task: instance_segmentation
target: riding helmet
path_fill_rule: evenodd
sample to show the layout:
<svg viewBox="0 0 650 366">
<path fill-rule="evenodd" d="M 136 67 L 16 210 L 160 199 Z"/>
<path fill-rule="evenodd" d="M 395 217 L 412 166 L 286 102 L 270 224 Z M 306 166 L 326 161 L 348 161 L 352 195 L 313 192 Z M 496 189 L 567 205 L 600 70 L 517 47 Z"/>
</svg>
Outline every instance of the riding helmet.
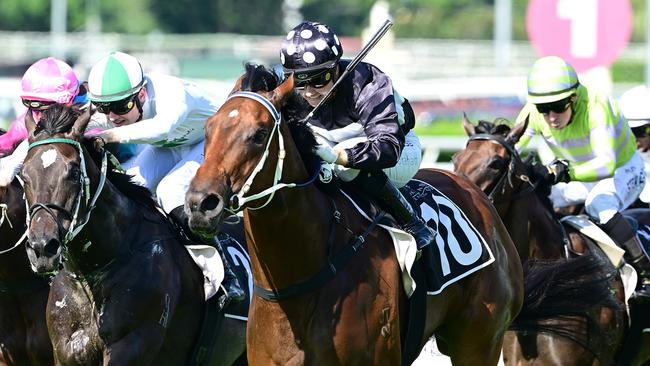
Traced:
<svg viewBox="0 0 650 366">
<path fill-rule="evenodd" d="M 571 65 L 561 58 L 556 56 L 548 56 L 539 59 L 534 64 L 528 76 L 527 84 L 528 90 L 528 102 L 535 104 L 544 104 L 559 101 L 568 97 L 575 93 L 579 85 L 579 81 L 575 70 Z"/>
<path fill-rule="evenodd" d="M 290 72 L 297 70 L 304 72 L 323 69 L 330 69 L 334 67 L 342 56 L 343 50 L 340 41 L 335 33 L 325 24 L 314 22 L 304 22 L 291 29 L 283 42 L 280 57 L 282 65 L 286 71 Z"/>
<path fill-rule="evenodd" d="M 23 76 L 21 83 L 23 88 L 20 97 L 23 99 L 45 101 L 50 101 L 63 104 L 71 103 L 77 94 L 79 85 L 77 77 L 74 71 L 67 63 L 53 57 L 47 57 L 37 61 L 28 68 Z"/>
<path fill-rule="evenodd" d="M 643 126 L 650 123 L 650 90 L 644 85 L 639 85 L 623 93 L 619 101 L 621 111 L 628 121 L 630 127 L 633 128 Z"/>
<path fill-rule="evenodd" d="M 121 52 L 113 52 L 100 60 L 90 70 L 88 83 L 89 89 L 89 99 L 94 102 L 110 102 L 122 100 L 138 92 L 145 83 L 143 71 L 141 64 L 135 57 Z"/>
</svg>

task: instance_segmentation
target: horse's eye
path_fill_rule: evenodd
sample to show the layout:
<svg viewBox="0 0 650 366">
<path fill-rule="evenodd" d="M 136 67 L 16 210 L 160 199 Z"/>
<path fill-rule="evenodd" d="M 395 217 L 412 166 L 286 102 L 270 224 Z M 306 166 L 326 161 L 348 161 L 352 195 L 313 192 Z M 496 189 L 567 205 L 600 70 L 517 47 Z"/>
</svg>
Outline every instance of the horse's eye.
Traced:
<svg viewBox="0 0 650 366">
<path fill-rule="evenodd" d="M 488 168 L 494 170 L 500 170 L 504 167 L 505 163 L 505 161 L 501 158 L 493 158 L 488 165 Z"/>
<path fill-rule="evenodd" d="M 264 143 L 265 142 L 268 135 L 268 130 L 264 128 L 259 128 L 251 138 L 252 142 L 256 144 L 260 145 Z"/>
<path fill-rule="evenodd" d="M 74 168 L 70 169 L 69 174 L 68 176 L 70 180 L 75 181 L 79 181 L 80 177 L 80 170 L 77 168 L 72 167 Z"/>
</svg>

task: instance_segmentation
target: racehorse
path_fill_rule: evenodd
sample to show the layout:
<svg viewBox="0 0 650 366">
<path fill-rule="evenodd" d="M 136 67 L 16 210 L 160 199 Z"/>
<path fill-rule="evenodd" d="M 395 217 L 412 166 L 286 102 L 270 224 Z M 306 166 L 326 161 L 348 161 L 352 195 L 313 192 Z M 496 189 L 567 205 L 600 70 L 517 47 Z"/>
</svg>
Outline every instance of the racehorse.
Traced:
<svg viewBox="0 0 650 366">
<path fill-rule="evenodd" d="M 321 165 L 313 150 L 317 142 L 309 126 L 297 118 L 299 96 L 293 90 L 293 76 L 283 82 L 263 66 L 248 64 L 230 96 L 206 124 L 205 159 L 191 183 L 186 196 L 186 207 L 192 229 L 205 235 L 213 235 L 233 213 L 242 209 L 247 241 L 251 257 L 256 294 L 251 303 L 247 336 L 249 364 L 316 365 L 401 365 L 407 316 L 406 297 L 394 248 L 388 234 L 360 216 L 342 193 L 328 193 L 313 184 Z M 496 259 L 494 263 L 445 288 L 438 296 L 426 296 L 426 321 L 423 334 L 415 341 L 419 351 L 435 331 L 438 347 L 457 365 L 497 365 L 503 333 L 518 312 L 522 301 L 522 270 L 514 247 L 497 214 L 482 193 L 466 180 L 440 170 L 422 170 L 416 177 L 441 191 L 461 208 L 486 240 Z"/>
<path fill-rule="evenodd" d="M 514 146 L 526 129 L 527 121 L 511 129 L 506 120 L 498 119 L 494 122 L 480 121 L 476 127 L 464 116 L 463 126 L 469 138 L 466 148 L 453 155 L 454 170 L 460 175 L 467 177 L 489 195 L 509 231 L 523 261 L 533 258 L 565 260 L 568 253 L 603 257 L 592 240 L 570 227 L 563 227 L 554 216 L 552 206 L 548 197 L 550 186 L 539 181 L 531 174 L 530 165 L 521 159 Z M 521 365 L 531 364 L 554 365 L 560 363 L 568 365 L 591 365 L 597 363 L 608 365 L 620 361 L 620 352 L 624 342 L 627 325 L 627 318 L 622 300 L 622 283 L 617 276 L 611 285 L 617 296 L 599 296 L 594 294 L 602 292 L 602 286 L 610 287 L 609 281 L 599 281 L 597 277 L 615 271 L 611 263 L 605 259 L 600 261 L 600 270 L 583 272 L 584 282 L 574 282 L 581 287 L 575 288 L 570 296 L 547 298 L 544 310 L 539 303 L 535 311 L 541 312 L 537 315 L 525 305 L 519 318 L 514 320 L 515 333 L 507 332 L 504 343 L 504 359 L 506 364 Z M 586 290 L 590 285 L 600 290 Z M 555 286 L 547 283 L 547 287 L 552 291 Z M 631 364 L 640 364 L 640 358 Z M 528 287 L 529 277 L 525 278 Z"/>
<path fill-rule="evenodd" d="M 18 180 L 14 179 L 8 186 L 0 186 L 0 365 L 50 365 L 54 364 L 52 347 L 47 332 L 45 316 L 45 311 L 49 290 L 48 281 L 32 272 L 30 268 L 25 249 L 23 235 L 26 231 L 25 218 L 26 209 L 23 197 L 23 189 Z"/>
<path fill-rule="evenodd" d="M 158 207 L 147 189 L 131 182 L 129 176 L 117 170 L 119 165 L 108 156 L 101 139 L 84 139 L 83 134 L 91 114 L 56 104 L 43 113 L 38 126 L 29 112 L 26 118 L 30 146 L 21 174 L 24 180 L 29 219 L 28 226 L 28 256 L 33 268 L 40 273 L 50 273 L 63 267 L 53 279 L 47 309 L 47 325 L 58 365 L 157 365 L 204 364 L 206 360 L 193 350 L 201 332 L 206 307 L 203 274 L 187 252 L 176 228 Z M 217 334 L 219 350 L 212 364 L 227 365 L 245 361 L 245 324 L 239 320 L 223 319 Z"/>
</svg>

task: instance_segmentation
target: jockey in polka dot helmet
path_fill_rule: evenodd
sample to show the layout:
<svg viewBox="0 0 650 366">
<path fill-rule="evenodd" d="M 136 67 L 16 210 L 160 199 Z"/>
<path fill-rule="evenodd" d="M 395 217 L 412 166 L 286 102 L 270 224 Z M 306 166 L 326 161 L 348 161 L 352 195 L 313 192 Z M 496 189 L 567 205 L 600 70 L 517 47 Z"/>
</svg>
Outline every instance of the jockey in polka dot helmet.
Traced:
<svg viewBox="0 0 650 366">
<path fill-rule="evenodd" d="M 292 29 L 287 35 L 282 45 L 280 59 L 285 72 L 294 73 L 294 85 L 299 88 L 308 84 L 317 86 L 326 84 L 333 79 L 337 64 L 343 53 L 341 43 L 337 36 L 327 25 L 315 22 L 303 22 Z"/>
</svg>

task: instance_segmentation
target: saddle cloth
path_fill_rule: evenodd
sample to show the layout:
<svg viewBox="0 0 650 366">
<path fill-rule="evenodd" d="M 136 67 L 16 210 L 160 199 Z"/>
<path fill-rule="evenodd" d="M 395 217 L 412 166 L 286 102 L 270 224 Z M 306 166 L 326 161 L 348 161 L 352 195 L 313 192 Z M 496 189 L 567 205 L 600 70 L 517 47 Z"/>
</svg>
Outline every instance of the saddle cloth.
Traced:
<svg viewBox="0 0 650 366">
<path fill-rule="evenodd" d="M 421 260 L 426 272 L 426 287 L 428 295 L 436 295 L 443 291 L 446 287 L 494 262 L 493 254 L 482 236 L 459 207 L 440 191 L 423 181 L 413 179 L 401 190 L 417 212 L 437 234 L 435 243 L 423 250 Z M 411 235 L 397 228 L 395 221 L 391 218 L 381 222 L 379 226 L 385 229 L 391 236 L 399 264 L 402 271 L 403 286 L 407 296 L 411 296 L 417 286 L 410 273 L 415 261 L 417 251 L 415 241 Z M 356 191 L 347 190 L 341 192 L 369 222 L 380 210 Z"/>
<path fill-rule="evenodd" d="M 217 293 L 220 285 L 224 278 L 224 269 L 222 260 L 216 248 L 206 245 L 197 245 L 185 245 L 186 250 L 187 250 L 192 258 L 201 270 L 204 277 L 204 292 L 206 301 Z"/>
</svg>

